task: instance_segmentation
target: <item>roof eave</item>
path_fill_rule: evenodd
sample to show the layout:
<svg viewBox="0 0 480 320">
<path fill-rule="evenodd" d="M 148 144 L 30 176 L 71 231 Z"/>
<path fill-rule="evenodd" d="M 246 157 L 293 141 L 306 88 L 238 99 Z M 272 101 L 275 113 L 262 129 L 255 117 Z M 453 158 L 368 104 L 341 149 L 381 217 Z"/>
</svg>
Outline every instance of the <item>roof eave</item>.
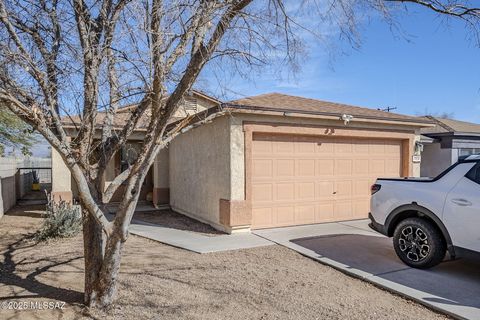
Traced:
<svg viewBox="0 0 480 320">
<path fill-rule="evenodd" d="M 328 112 L 311 111 L 291 109 L 281 109 L 270 107 L 262 107 L 227 103 L 221 105 L 225 108 L 235 109 L 255 113 L 263 113 L 268 112 L 278 114 L 282 114 L 286 116 L 311 117 L 329 119 L 340 119 L 343 114 L 342 113 Z M 421 121 L 414 119 L 410 119 L 392 118 L 368 116 L 354 115 L 354 119 L 359 119 L 363 121 L 374 122 L 405 124 L 417 127 L 433 127 L 436 125 L 431 122 Z"/>
<path fill-rule="evenodd" d="M 420 142 L 423 143 L 433 143 L 437 140 L 434 138 L 432 138 L 428 136 L 421 134 L 420 137 Z"/>
<path fill-rule="evenodd" d="M 458 136 L 463 136 L 480 137 L 480 133 L 466 132 L 459 132 L 455 131 L 457 132 L 450 132 L 432 133 L 423 133 L 423 135 L 431 137 L 439 137 Z"/>
</svg>

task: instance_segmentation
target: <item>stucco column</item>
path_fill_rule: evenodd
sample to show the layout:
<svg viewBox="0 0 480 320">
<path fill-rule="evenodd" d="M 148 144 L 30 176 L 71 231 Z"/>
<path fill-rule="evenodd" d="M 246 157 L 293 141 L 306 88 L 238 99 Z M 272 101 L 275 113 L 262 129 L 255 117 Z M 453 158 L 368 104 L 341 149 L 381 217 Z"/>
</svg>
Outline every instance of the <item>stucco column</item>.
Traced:
<svg viewBox="0 0 480 320">
<path fill-rule="evenodd" d="M 153 166 L 153 186 L 154 184 L 152 200 L 154 205 L 164 205 L 169 204 L 170 200 L 169 177 L 169 149 L 165 148 L 158 153 L 155 159 Z"/>
<path fill-rule="evenodd" d="M 65 164 L 59 153 L 53 148 L 51 148 L 52 156 L 52 194 L 54 201 L 58 201 L 61 199 L 68 202 L 72 202 L 72 195 L 71 174 L 68 168 Z"/>
<path fill-rule="evenodd" d="M 421 169 L 420 171 L 421 166 L 421 162 L 413 162 L 412 160 L 412 176 L 415 177 L 420 177 L 421 173 Z M 413 148 L 414 150 L 412 151 L 413 155 L 419 156 L 421 155 L 420 151 L 416 150 L 416 146 L 415 148 L 416 143 L 420 141 L 420 135 L 417 133 L 414 138 L 413 141 Z"/>
<path fill-rule="evenodd" d="M 229 136 L 230 157 L 229 161 L 230 167 L 230 199 L 220 199 L 220 223 L 225 227 L 227 232 L 232 233 L 249 231 L 252 221 L 252 216 L 251 201 L 247 197 L 245 185 L 246 175 L 246 171 L 248 171 L 248 155 L 245 153 L 248 152 L 252 136 L 252 132 L 244 132 L 243 123 L 242 119 L 235 117 L 229 117 Z"/>
</svg>

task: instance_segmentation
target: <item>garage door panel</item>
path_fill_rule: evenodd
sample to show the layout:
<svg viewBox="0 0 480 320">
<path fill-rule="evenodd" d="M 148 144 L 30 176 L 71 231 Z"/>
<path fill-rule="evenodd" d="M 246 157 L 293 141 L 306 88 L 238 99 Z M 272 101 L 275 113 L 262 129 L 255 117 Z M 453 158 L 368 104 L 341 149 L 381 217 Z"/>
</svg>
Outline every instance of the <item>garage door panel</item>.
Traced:
<svg viewBox="0 0 480 320">
<path fill-rule="evenodd" d="M 353 152 L 353 145 L 351 140 L 347 139 L 335 139 L 334 146 L 334 152 L 337 154 L 348 154 Z"/>
<path fill-rule="evenodd" d="M 257 183 L 252 185 L 252 191 L 253 197 L 252 199 L 254 203 L 258 203 L 268 201 L 272 201 L 273 199 L 273 184 L 271 183 L 267 183 L 261 184 Z"/>
<path fill-rule="evenodd" d="M 387 176 L 392 175 L 397 175 L 401 167 L 401 164 L 400 159 L 387 159 L 385 163 L 385 173 Z"/>
<path fill-rule="evenodd" d="M 252 147 L 252 152 L 256 154 L 270 154 L 272 151 L 272 141 L 268 140 L 263 139 L 265 138 L 259 137 L 255 142 Z"/>
<path fill-rule="evenodd" d="M 364 180 L 356 180 L 354 184 L 354 191 L 353 191 L 355 196 L 359 196 L 368 197 L 370 194 L 370 187 L 373 183 L 372 181 L 367 179 L 362 179 Z"/>
<path fill-rule="evenodd" d="M 320 200 L 324 200 L 325 198 L 330 199 L 334 196 L 335 188 L 335 182 L 331 180 L 326 180 L 324 181 L 318 181 L 316 184 L 316 188 L 317 198 Z"/>
<path fill-rule="evenodd" d="M 295 160 L 293 159 L 280 159 L 276 160 L 276 169 L 275 171 L 277 175 L 277 177 L 291 177 L 295 176 Z"/>
<path fill-rule="evenodd" d="M 262 228 L 367 218 L 370 198 L 370 186 L 379 176 L 398 177 L 401 171 L 401 141 L 389 140 L 322 137 L 284 135 L 254 134 L 252 153 L 252 211 L 253 217 L 252 228 Z"/>
<path fill-rule="evenodd" d="M 352 181 L 350 180 L 346 180 L 344 181 L 336 181 L 335 184 L 335 190 L 334 190 L 336 199 L 337 198 L 346 197 L 350 198 L 352 195 Z"/>
<path fill-rule="evenodd" d="M 299 159 L 297 160 L 296 161 L 296 169 L 295 171 L 297 176 L 311 177 L 315 176 L 315 160 L 313 159 Z"/>
<path fill-rule="evenodd" d="M 330 201 L 323 201 L 317 204 L 316 207 L 315 217 L 315 221 L 329 222 L 334 220 L 334 201 L 332 200 Z"/>
<path fill-rule="evenodd" d="M 316 150 L 316 154 L 332 155 L 334 152 L 334 144 L 330 142 L 325 141 L 325 139 L 317 139 L 317 141 L 315 141 Z"/>
<path fill-rule="evenodd" d="M 302 182 L 296 183 L 296 200 L 303 200 L 301 201 L 310 200 L 315 200 L 315 182 L 311 181 L 313 182 Z"/>
<path fill-rule="evenodd" d="M 277 207 L 277 225 L 280 226 L 286 226 L 290 225 L 295 224 L 295 206 L 289 206 L 285 207 Z"/>
<path fill-rule="evenodd" d="M 369 173 L 376 175 L 381 175 L 385 173 L 385 160 L 383 159 L 372 159 L 371 158 L 370 163 Z"/>
<path fill-rule="evenodd" d="M 270 177 L 272 177 L 273 173 L 273 165 L 274 161 L 269 159 L 257 159 L 253 160 L 253 176 L 257 178 Z"/>
<path fill-rule="evenodd" d="M 385 154 L 396 154 L 400 152 L 401 148 L 400 144 L 396 143 L 392 143 L 387 141 L 386 143 L 385 141 Z"/>
<path fill-rule="evenodd" d="M 335 160 L 333 159 L 319 159 L 317 160 L 316 161 L 316 175 L 319 176 L 333 176 L 334 174 L 335 164 Z"/>
<path fill-rule="evenodd" d="M 299 205 L 295 207 L 295 223 L 298 224 L 310 224 L 315 223 L 315 205 Z"/>
<path fill-rule="evenodd" d="M 273 213 L 272 215 L 273 208 L 269 207 L 265 208 L 253 208 L 252 211 L 252 225 L 258 227 L 258 228 L 269 227 L 273 225 L 275 225 L 275 223 L 273 219 Z"/>
<path fill-rule="evenodd" d="M 369 140 L 363 139 L 358 139 L 353 142 L 353 152 L 356 154 L 368 154 L 369 152 Z"/>
<path fill-rule="evenodd" d="M 297 137 L 295 145 L 295 150 L 294 148 L 295 153 L 300 154 L 308 155 L 315 154 L 316 150 L 315 145 L 316 144 L 312 143 L 312 139 L 307 137 Z"/>
<path fill-rule="evenodd" d="M 385 154 L 385 142 L 381 141 L 371 140 L 369 146 L 369 153 L 372 154 Z"/>
<path fill-rule="evenodd" d="M 276 186 L 276 195 L 275 200 L 282 201 L 290 201 L 295 200 L 295 183 L 291 182 L 285 182 L 281 183 L 277 183 Z"/>
<path fill-rule="evenodd" d="M 273 151 L 274 152 L 278 154 L 285 154 L 289 155 L 293 154 L 295 149 L 295 145 L 293 141 L 287 141 L 279 140 L 274 142 Z"/>
<path fill-rule="evenodd" d="M 334 204 L 334 218 L 339 221 L 342 220 L 348 220 L 353 219 L 354 215 L 353 214 L 353 205 L 352 200 L 336 200 Z"/>
<path fill-rule="evenodd" d="M 353 174 L 357 175 L 361 175 L 368 174 L 369 172 L 369 159 L 367 158 L 365 159 L 354 159 L 354 161 Z"/>
<path fill-rule="evenodd" d="M 338 176 L 345 175 L 351 175 L 353 170 L 352 171 L 353 165 L 353 160 L 351 159 L 336 159 L 335 162 L 335 167 L 334 174 Z"/>
</svg>

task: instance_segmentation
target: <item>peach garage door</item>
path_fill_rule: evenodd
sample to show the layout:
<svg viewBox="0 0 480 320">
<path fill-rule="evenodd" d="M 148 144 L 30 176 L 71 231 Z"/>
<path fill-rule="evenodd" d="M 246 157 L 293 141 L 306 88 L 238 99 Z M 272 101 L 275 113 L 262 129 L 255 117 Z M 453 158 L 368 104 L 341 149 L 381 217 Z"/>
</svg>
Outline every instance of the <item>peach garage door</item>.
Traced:
<svg viewBox="0 0 480 320">
<path fill-rule="evenodd" d="M 401 140 L 363 139 L 271 134 L 259 133 L 253 135 L 252 156 L 252 228 L 263 228 L 307 224 L 365 218 L 368 216 L 371 186 L 377 177 L 399 177 L 401 173 Z"/>
</svg>

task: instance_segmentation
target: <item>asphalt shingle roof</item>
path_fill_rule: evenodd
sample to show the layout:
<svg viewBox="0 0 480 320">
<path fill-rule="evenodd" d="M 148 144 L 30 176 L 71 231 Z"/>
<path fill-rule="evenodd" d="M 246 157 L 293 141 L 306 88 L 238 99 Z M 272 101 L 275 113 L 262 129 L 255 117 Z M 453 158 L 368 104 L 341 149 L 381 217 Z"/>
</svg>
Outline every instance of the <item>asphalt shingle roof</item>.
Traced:
<svg viewBox="0 0 480 320">
<path fill-rule="evenodd" d="M 430 134 L 449 133 L 467 133 L 480 134 L 480 124 L 450 119 L 439 118 L 431 116 L 427 116 L 423 119 L 430 119 L 436 124 L 435 127 L 423 128 L 421 129 L 421 133 L 426 135 Z"/>
<path fill-rule="evenodd" d="M 277 111 L 305 113 L 319 113 L 337 115 L 347 114 L 362 118 L 375 118 L 389 120 L 404 121 L 422 123 L 431 123 L 431 120 L 400 114 L 383 111 L 375 109 L 325 101 L 277 93 L 269 93 L 245 98 L 232 101 L 226 104 L 232 107 L 238 106 L 241 110 L 242 107 L 254 107 L 258 110 L 264 109 L 266 110 L 271 109 Z"/>
</svg>

